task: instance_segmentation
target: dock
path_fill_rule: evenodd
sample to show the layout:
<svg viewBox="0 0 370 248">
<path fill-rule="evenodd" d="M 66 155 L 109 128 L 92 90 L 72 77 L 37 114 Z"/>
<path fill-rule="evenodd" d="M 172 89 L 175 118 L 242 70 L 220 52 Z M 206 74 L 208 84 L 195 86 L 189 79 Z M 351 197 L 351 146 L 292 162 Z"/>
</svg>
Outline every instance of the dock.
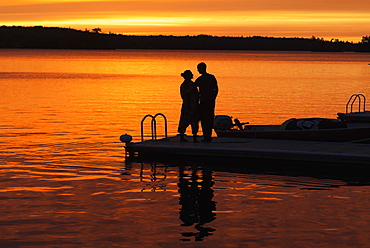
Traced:
<svg viewBox="0 0 370 248">
<path fill-rule="evenodd" d="M 178 136 L 161 139 L 138 142 L 127 142 L 125 145 L 126 153 L 129 158 L 153 157 L 160 158 L 172 157 L 173 158 L 193 160 L 199 158 L 228 159 L 261 159 L 282 162 L 296 162 L 323 163 L 328 163 L 354 165 L 370 165 L 370 144 L 368 141 L 364 142 L 332 142 L 310 141 L 288 140 L 263 139 L 247 138 L 236 138 L 216 137 L 209 143 L 180 142 Z M 192 140 L 190 136 L 188 140 Z"/>
</svg>

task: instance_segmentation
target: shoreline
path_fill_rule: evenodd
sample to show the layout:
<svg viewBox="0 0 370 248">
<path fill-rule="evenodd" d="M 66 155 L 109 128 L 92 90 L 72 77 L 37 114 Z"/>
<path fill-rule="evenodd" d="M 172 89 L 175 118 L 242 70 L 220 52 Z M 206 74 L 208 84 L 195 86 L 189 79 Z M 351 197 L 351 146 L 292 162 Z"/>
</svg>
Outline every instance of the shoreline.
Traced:
<svg viewBox="0 0 370 248">
<path fill-rule="evenodd" d="M 193 36 L 168 36 L 160 35 L 140 36 L 116 34 L 111 33 L 107 34 L 98 32 L 85 31 L 63 28 L 35 26 L 36 27 L 14 27 L 0 26 L 0 49 L 73 49 L 96 50 L 137 49 L 172 50 L 206 50 L 217 51 L 221 50 L 230 51 L 301 51 L 324 52 L 370 52 L 370 42 L 354 43 L 335 40 L 326 40 L 312 36 L 312 38 L 282 38 L 255 36 L 242 37 L 201 35 Z"/>
</svg>

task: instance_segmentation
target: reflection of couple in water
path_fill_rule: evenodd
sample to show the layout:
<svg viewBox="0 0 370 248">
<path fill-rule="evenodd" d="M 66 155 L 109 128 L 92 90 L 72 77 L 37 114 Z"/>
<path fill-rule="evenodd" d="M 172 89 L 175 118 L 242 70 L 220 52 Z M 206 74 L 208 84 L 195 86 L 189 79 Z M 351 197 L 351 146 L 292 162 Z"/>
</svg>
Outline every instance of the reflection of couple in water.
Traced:
<svg viewBox="0 0 370 248">
<path fill-rule="evenodd" d="M 212 188 L 214 184 L 213 172 L 204 168 L 198 168 L 197 166 L 193 166 L 190 168 L 186 168 L 183 166 L 179 166 L 179 181 L 178 186 L 180 195 L 179 202 L 181 206 L 179 214 L 180 214 L 180 219 L 183 223 L 182 226 L 194 226 L 195 230 L 188 232 L 183 232 L 182 235 L 183 236 L 182 241 L 190 241 L 190 237 L 195 237 L 195 241 L 201 241 L 206 237 L 212 235 L 215 229 L 205 225 L 212 222 L 216 219 L 216 213 L 213 212 L 216 210 L 216 202 L 212 200 L 214 196 L 214 191 Z"/>
<path fill-rule="evenodd" d="M 181 110 L 181 114 L 178 129 L 180 136 L 180 142 L 186 142 L 185 135 L 186 129 L 190 124 L 192 128 L 193 141 L 198 143 L 197 136 L 199 126 L 198 124 L 200 120 L 204 138 L 201 142 L 211 142 L 212 129 L 214 117 L 215 102 L 218 92 L 218 86 L 217 81 L 214 75 L 207 73 L 207 66 L 204 62 L 198 64 L 197 69 L 201 75 L 193 83 L 193 73 L 189 70 L 184 71 L 181 75 L 184 78 L 184 82 L 180 85 L 180 93 L 183 101 Z"/>
</svg>

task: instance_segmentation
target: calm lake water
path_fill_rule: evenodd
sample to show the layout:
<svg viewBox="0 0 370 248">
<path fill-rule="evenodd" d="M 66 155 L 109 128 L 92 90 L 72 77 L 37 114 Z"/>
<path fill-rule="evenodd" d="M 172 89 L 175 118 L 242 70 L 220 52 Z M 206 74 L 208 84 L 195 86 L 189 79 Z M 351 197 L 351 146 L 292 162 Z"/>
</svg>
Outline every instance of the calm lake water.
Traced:
<svg viewBox="0 0 370 248">
<path fill-rule="evenodd" d="M 128 133 L 138 142 L 140 135 L 140 120 L 147 114 L 164 113 L 167 117 L 170 136 L 176 134 L 181 102 L 178 89 L 182 81 L 180 73 L 189 68 L 197 76 L 196 65 L 202 61 L 207 63 L 209 72 L 217 76 L 220 90 L 215 114 L 226 114 L 254 124 L 279 124 L 292 117 L 319 117 L 336 118 L 336 113 L 345 111 L 345 103 L 354 92 L 370 96 L 370 54 L 351 53 L 200 51 L 119 50 L 115 51 L 59 50 L 0 50 L 0 233 L 0 247 L 224 247 L 370 247 L 370 176 L 334 176 L 329 173 L 288 172 L 277 169 L 260 172 L 247 170 L 254 162 L 221 161 L 217 163 L 179 161 L 170 163 L 125 161 L 123 145 L 119 140 L 120 135 Z"/>
</svg>

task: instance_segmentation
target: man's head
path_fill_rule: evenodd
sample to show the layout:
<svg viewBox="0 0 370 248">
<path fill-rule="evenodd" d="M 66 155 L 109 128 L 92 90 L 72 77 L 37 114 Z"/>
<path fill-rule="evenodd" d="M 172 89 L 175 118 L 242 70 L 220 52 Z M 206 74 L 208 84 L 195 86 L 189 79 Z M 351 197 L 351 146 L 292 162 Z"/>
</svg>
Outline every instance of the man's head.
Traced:
<svg viewBox="0 0 370 248">
<path fill-rule="evenodd" d="M 207 66 L 206 65 L 204 62 L 202 62 L 197 65 L 197 69 L 200 74 L 202 74 L 206 73 Z"/>
</svg>

